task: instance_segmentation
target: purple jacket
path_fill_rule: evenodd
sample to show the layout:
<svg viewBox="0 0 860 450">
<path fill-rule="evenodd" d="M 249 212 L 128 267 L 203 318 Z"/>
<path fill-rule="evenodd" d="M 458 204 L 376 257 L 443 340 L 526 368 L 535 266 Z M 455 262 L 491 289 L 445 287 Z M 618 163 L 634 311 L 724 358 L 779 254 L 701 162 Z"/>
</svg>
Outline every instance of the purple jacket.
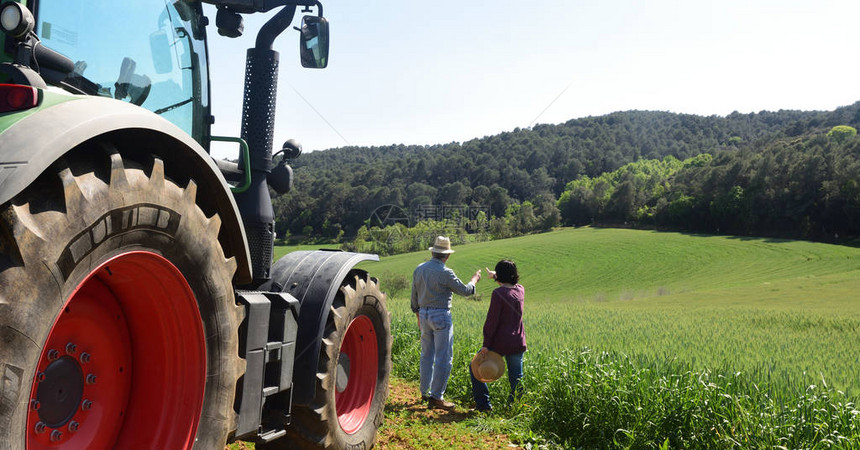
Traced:
<svg viewBox="0 0 860 450">
<path fill-rule="evenodd" d="M 524 304 L 524 287 L 518 284 L 513 287 L 498 287 L 493 291 L 487 316 L 483 330 L 483 346 L 504 356 L 506 355 L 522 353 L 526 350 L 526 339 L 522 317 Z"/>
</svg>

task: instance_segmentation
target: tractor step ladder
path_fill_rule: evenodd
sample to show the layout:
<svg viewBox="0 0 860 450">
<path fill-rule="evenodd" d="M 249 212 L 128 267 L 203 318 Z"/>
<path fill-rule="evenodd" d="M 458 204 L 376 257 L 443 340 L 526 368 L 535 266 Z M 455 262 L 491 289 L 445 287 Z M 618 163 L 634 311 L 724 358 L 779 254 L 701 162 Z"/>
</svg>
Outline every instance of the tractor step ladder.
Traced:
<svg viewBox="0 0 860 450">
<path fill-rule="evenodd" d="M 287 293 L 238 291 L 237 300 L 245 306 L 246 316 L 240 328 L 240 355 L 246 359 L 246 371 L 241 384 L 241 397 L 238 410 L 239 416 L 236 438 L 252 435 L 258 441 L 268 442 L 286 434 L 285 428 L 290 419 L 291 390 L 296 337 L 298 329 L 297 321 L 300 305 L 297 299 Z M 265 406 L 266 417 L 263 416 Z"/>
</svg>

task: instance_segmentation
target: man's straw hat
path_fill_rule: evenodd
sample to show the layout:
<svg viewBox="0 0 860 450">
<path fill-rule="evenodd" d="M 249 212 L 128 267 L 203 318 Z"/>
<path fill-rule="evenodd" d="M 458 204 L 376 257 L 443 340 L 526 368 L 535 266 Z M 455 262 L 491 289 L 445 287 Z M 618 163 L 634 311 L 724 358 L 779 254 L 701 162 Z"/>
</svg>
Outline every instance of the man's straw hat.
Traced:
<svg viewBox="0 0 860 450">
<path fill-rule="evenodd" d="M 442 236 L 438 236 L 435 241 L 434 246 L 429 248 L 432 253 L 447 254 L 455 253 L 451 248 L 451 244 L 449 238 Z"/>
<path fill-rule="evenodd" d="M 486 352 L 481 352 L 477 353 L 471 362 L 472 372 L 476 379 L 482 382 L 486 383 L 495 381 L 499 379 L 503 373 L 505 368 L 505 362 L 501 355 L 488 349 Z"/>
</svg>

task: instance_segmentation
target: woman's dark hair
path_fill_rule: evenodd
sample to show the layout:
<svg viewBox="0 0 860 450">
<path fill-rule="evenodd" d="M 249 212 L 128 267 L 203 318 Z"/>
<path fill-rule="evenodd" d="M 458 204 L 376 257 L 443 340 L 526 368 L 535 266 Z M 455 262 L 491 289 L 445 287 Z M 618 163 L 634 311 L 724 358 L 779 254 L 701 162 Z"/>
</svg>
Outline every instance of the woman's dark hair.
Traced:
<svg viewBox="0 0 860 450">
<path fill-rule="evenodd" d="M 517 284 L 519 279 L 518 271 L 514 262 L 509 260 L 501 260 L 496 264 L 495 269 L 496 274 L 495 278 L 498 282 L 512 284 Z"/>
</svg>

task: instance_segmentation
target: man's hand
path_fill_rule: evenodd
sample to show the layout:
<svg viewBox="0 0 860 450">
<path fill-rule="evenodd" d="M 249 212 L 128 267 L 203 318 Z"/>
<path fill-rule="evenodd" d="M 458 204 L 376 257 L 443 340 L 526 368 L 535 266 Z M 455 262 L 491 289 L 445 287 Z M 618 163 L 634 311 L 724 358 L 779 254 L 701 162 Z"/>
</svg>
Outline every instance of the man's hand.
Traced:
<svg viewBox="0 0 860 450">
<path fill-rule="evenodd" d="M 472 284 L 476 284 L 480 281 L 481 277 L 481 269 L 478 269 L 471 279 Z"/>
<path fill-rule="evenodd" d="M 418 321 L 418 327 L 420 331 L 420 317 L 419 313 L 416 313 L 417 323 Z"/>
</svg>

